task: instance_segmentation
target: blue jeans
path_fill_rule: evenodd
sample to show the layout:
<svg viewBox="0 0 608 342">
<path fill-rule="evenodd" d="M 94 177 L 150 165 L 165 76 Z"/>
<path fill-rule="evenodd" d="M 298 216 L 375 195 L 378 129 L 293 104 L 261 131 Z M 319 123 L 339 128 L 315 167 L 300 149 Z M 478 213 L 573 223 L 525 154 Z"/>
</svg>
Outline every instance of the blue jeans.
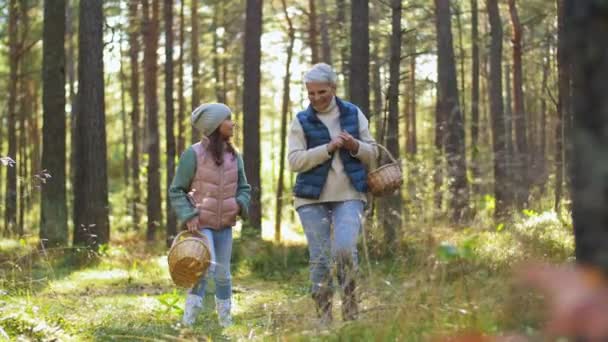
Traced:
<svg viewBox="0 0 608 342">
<path fill-rule="evenodd" d="M 332 265 L 337 262 L 337 269 L 339 285 L 343 288 L 348 282 L 348 278 L 353 279 L 357 270 L 357 239 L 361 229 L 364 204 L 361 200 L 351 200 L 342 202 L 331 202 L 305 205 L 298 208 L 297 211 L 304 229 L 307 240 L 310 257 L 310 279 L 312 283 L 311 291 L 313 295 L 318 294 L 320 290 L 326 287 L 329 291 L 333 291 L 333 278 L 331 272 Z"/>
<path fill-rule="evenodd" d="M 228 227 L 220 230 L 215 230 L 201 227 L 200 232 L 206 236 L 209 242 L 210 253 L 211 259 L 211 263 L 206 273 L 201 278 L 198 284 L 191 289 L 190 293 L 204 298 L 209 276 L 212 276 L 215 281 L 217 299 L 227 299 L 231 298 L 232 288 L 230 268 L 232 245 L 232 227 Z"/>
</svg>

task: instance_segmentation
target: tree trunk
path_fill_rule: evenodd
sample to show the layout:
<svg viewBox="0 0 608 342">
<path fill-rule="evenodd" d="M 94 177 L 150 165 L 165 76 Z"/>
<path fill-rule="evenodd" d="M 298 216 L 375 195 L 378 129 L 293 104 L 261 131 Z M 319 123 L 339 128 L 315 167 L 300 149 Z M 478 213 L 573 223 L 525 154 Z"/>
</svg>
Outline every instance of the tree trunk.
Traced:
<svg viewBox="0 0 608 342">
<path fill-rule="evenodd" d="M 184 152 L 185 148 L 185 122 L 186 118 L 185 116 L 186 106 L 184 92 L 185 92 L 184 81 L 184 64 L 185 32 L 185 17 L 184 13 L 185 7 L 185 0 L 180 0 L 180 7 L 179 46 L 178 71 L 178 102 L 177 125 L 177 129 L 178 133 L 177 138 L 177 153 L 180 154 Z"/>
<path fill-rule="evenodd" d="M 33 62 L 32 55 L 29 51 L 30 44 L 29 42 L 30 24 L 27 0 L 20 0 L 19 11 L 20 41 L 18 45 L 20 46 L 19 79 L 19 108 L 18 113 L 19 117 L 18 142 L 17 160 L 19 160 L 18 169 L 20 179 L 25 180 L 30 178 L 30 161 L 34 159 L 28 155 L 28 137 L 27 133 L 26 122 L 33 114 L 33 88 L 31 75 Z M 25 212 L 30 206 L 30 201 L 31 197 L 28 193 L 27 182 L 20 181 L 18 191 L 18 201 L 17 235 L 21 237 L 24 233 L 25 219 Z"/>
<path fill-rule="evenodd" d="M 513 114 L 511 84 L 511 66 L 507 62 L 504 67 L 504 79 L 506 91 L 506 96 L 504 104 L 504 122 L 506 146 L 507 150 L 506 159 L 506 164 L 509 168 L 505 171 L 507 175 L 509 196 L 512 200 L 515 193 L 513 189 L 514 175 L 516 175 L 516 167 L 514 161 L 515 152 L 513 142 Z"/>
<path fill-rule="evenodd" d="M 409 74 L 408 87 L 405 110 L 406 114 L 405 134 L 406 138 L 406 155 L 412 162 L 408 168 L 407 189 L 407 193 L 406 198 L 409 203 L 409 207 L 417 213 L 419 213 L 421 207 L 417 198 L 417 188 L 416 183 L 419 173 L 419 169 L 416 162 L 417 146 L 416 113 L 416 97 L 417 93 L 416 86 L 416 53 L 417 39 L 414 35 L 410 44 L 409 69 Z"/>
<path fill-rule="evenodd" d="M 120 95 L 121 117 L 122 139 L 123 155 L 123 167 L 124 185 L 125 189 L 129 189 L 130 182 L 129 167 L 128 135 L 127 132 L 126 103 L 126 76 L 124 70 L 123 45 L 123 41 L 124 40 L 120 39 L 119 46 L 119 54 L 120 58 L 119 63 L 120 63 L 119 68 Z"/>
<path fill-rule="evenodd" d="M 516 137 L 516 145 L 517 151 L 515 157 L 515 174 L 513 179 L 517 184 L 513 184 L 515 188 L 515 199 L 517 207 L 521 209 L 527 206 L 528 197 L 529 181 L 528 167 L 530 162 L 526 130 L 526 115 L 524 106 L 523 83 L 522 58 L 522 42 L 523 30 L 520 22 L 515 0 L 508 0 L 511 22 L 512 22 L 513 66 L 513 78 L 514 122 Z"/>
<path fill-rule="evenodd" d="M 5 232 L 12 234 L 16 233 L 17 215 L 17 169 L 19 161 L 17 157 L 16 116 L 17 91 L 18 81 L 19 55 L 20 51 L 18 39 L 18 6 L 16 0 L 9 0 L 9 22 L 8 26 L 9 54 L 9 73 L 8 96 L 8 123 L 7 127 L 8 135 L 8 157 L 13 159 L 18 163 L 7 168 L 7 181 L 5 195 L 5 216 L 4 218 Z"/>
<path fill-rule="evenodd" d="M 275 241 L 280 242 L 281 240 L 281 228 L 284 187 L 284 176 L 286 147 L 287 125 L 288 116 L 290 105 L 291 60 L 292 61 L 295 38 L 295 30 L 293 26 L 292 21 L 287 10 L 286 0 L 282 0 L 283 12 L 288 25 L 288 39 L 287 57 L 285 75 L 283 85 L 283 95 L 281 117 L 281 141 L 279 165 L 279 178 L 277 187 L 275 227 Z"/>
<path fill-rule="evenodd" d="M 328 9 L 326 0 L 320 0 L 321 8 L 320 22 L 320 26 L 322 45 L 322 61 L 332 66 L 332 61 L 331 46 L 329 29 L 328 24 L 328 14 L 327 16 Z"/>
<path fill-rule="evenodd" d="M 409 65 L 409 84 L 408 97 L 406 100 L 407 105 L 406 108 L 407 112 L 406 121 L 406 150 L 407 154 L 414 155 L 417 153 L 417 143 L 416 120 L 416 108 L 417 104 L 416 97 L 417 93 L 416 84 L 416 70 L 417 58 L 416 54 L 417 38 L 413 36 L 410 48 Z"/>
<path fill-rule="evenodd" d="M 67 191 L 68 188 L 73 188 L 75 173 L 76 158 L 75 154 L 76 150 L 76 118 L 77 114 L 76 75 L 76 68 L 77 62 L 75 38 L 75 22 L 78 12 L 76 6 L 75 1 L 71 0 L 66 0 L 66 59 L 67 81 L 69 85 L 69 100 L 70 109 L 68 125 L 66 129 L 69 133 L 68 135 L 69 139 L 65 146 L 69 146 L 69 159 L 66 165 L 66 185 L 67 215 L 71 215 L 73 211 L 73 191 Z"/>
<path fill-rule="evenodd" d="M 223 20 L 224 14 L 223 7 L 225 2 L 221 1 L 216 1 L 214 5 L 215 9 L 213 13 L 212 20 L 211 30 L 213 34 L 213 70 L 215 81 L 215 88 L 216 100 L 221 103 L 226 103 L 226 96 L 224 92 L 225 88 L 223 81 L 221 69 L 222 64 L 220 60 L 220 39 L 218 32 L 219 27 L 221 27 L 219 21 Z M 222 45 L 222 49 L 226 48 Z M 222 61 L 225 57 L 221 57 Z"/>
<path fill-rule="evenodd" d="M 309 13 L 308 17 L 309 29 L 309 44 L 311 51 L 311 64 L 319 63 L 320 59 L 319 58 L 319 52 L 318 35 L 317 22 L 316 5 L 315 0 L 309 0 Z"/>
<path fill-rule="evenodd" d="M 497 0 L 486 0 L 486 5 L 491 28 L 490 61 L 490 69 L 489 73 L 490 77 L 489 87 L 490 101 L 490 107 L 492 122 L 492 138 L 494 157 L 494 171 L 495 219 L 500 220 L 506 218 L 510 204 L 508 193 L 507 175 L 505 171 L 507 170 L 506 156 L 507 150 L 507 142 L 504 124 L 504 111 L 502 93 L 502 42 L 503 32 Z"/>
<path fill-rule="evenodd" d="M 433 179 L 434 187 L 433 191 L 434 195 L 434 206 L 436 210 L 436 215 L 441 213 L 443 198 L 443 192 L 442 187 L 444 179 L 444 169 L 443 156 L 445 145 L 445 139 L 446 119 L 444 113 L 441 109 L 439 101 L 440 96 L 439 91 L 439 84 L 437 84 L 436 93 L 435 119 L 434 136 L 435 155 L 434 158 L 434 170 Z M 439 63 L 437 69 L 439 75 Z"/>
<path fill-rule="evenodd" d="M 243 153 L 246 175 L 252 188 L 250 215 L 250 223 L 257 232 L 261 238 L 261 223 L 262 219 L 261 212 L 260 147 L 260 92 L 261 74 L 260 70 L 261 56 L 262 12 L 263 0 L 247 0 L 245 36 L 244 63 L 243 111 L 244 119 L 243 131 L 244 135 L 244 149 Z"/>
<path fill-rule="evenodd" d="M 348 44 L 346 43 L 348 35 L 348 29 L 346 11 L 346 0 L 336 0 L 337 15 L 336 20 L 338 27 L 338 34 L 340 38 L 340 50 L 341 68 L 341 72 L 343 79 L 343 84 L 344 94 L 350 94 L 349 83 L 350 85 L 349 74 L 350 70 L 349 66 L 348 53 Z"/>
<path fill-rule="evenodd" d="M 30 173 L 28 167 L 29 161 L 27 149 L 26 117 L 32 115 L 31 100 L 33 98 L 30 89 L 31 80 L 29 76 L 31 61 L 23 57 L 30 56 L 24 53 L 20 61 L 19 93 L 20 101 L 18 113 L 18 143 L 17 160 L 19 160 L 18 169 L 19 179 L 22 180 L 28 179 Z M 24 219 L 25 215 L 25 211 L 29 206 L 29 196 L 26 195 L 26 190 L 27 182 L 22 181 L 18 183 L 18 212 L 16 228 L 16 232 L 19 237 L 23 236 L 25 223 Z M 22 10 L 21 25 L 24 32 L 27 32 L 27 19 Z M 23 36 L 21 42 L 23 47 L 25 42 L 25 36 Z M 25 6 L 22 1 L 20 6 Z"/>
<path fill-rule="evenodd" d="M 174 85 L 173 46 L 174 37 L 173 36 L 173 0 L 164 0 L 164 9 L 165 47 L 165 110 L 166 114 L 165 121 L 166 154 L 166 170 L 167 174 L 166 183 L 168 190 L 173 179 L 175 169 L 176 147 L 174 131 L 174 99 L 173 95 Z M 167 219 L 166 232 L 166 238 L 167 247 L 170 247 L 174 237 L 177 233 L 177 219 L 170 205 L 166 205 L 166 212 Z"/>
<path fill-rule="evenodd" d="M 158 71 L 157 60 L 157 55 L 159 32 L 159 0 L 152 0 L 151 5 L 149 0 L 143 0 L 144 30 L 144 84 L 145 110 L 147 121 L 147 131 L 146 150 L 148 154 L 147 177 L 147 241 L 153 241 L 158 227 L 162 225 L 161 199 L 160 186 L 160 148 L 158 120 L 158 112 L 157 75 Z"/>
<path fill-rule="evenodd" d="M 99 245 L 108 243 L 110 234 L 107 171 L 104 91 L 103 66 L 103 5 L 102 0 L 89 0 L 80 2 L 79 17 L 79 31 L 78 96 L 79 103 L 76 120 L 76 166 L 73 189 L 74 193 L 74 245 L 82 245 L 96 249 Z"/>
<path fill-rule="evenodd" d="M 66 131 L 65 108 L 65 52 L 64 45 L 66 29 L 65 24 L 66 4 L 65 0 L 57 0 L 52 3 L 44 2 L 43 53 L 43 144 L 42 160 L 43 178 L 47 173 L 52 177 L 43 182 L 41 198 L 40 240 L 43 245 L 51 247 L 67 245 L 68 236 L 67 217 L 66 182 Z"/>
<path fill-rule="evenodd" d="M 608 77 L 608 43 L 606 39 L 608 32 L 608 14 L 605 3 L 588 0 L 565 0 L 561 19 L 569 22 L 565 35 L 559 39 L 566 38 L 566 60 L 572 62 L 572 100 L 574 113 L 573 158 L 570 170 L 572 198 L 572 216 L 575 239 L 575 252 L 577 263 L 598 268 L 606 275 L 608 271 L 608 250 L 606 246 L 608 239 L 608 228 L 606 224 L 608 216 L 606 197 L 608 185 L 604 170 L 608 151 L 608 140 L 605 133 L 608 115 L 608 100 L 605 81 Z"/>
<path fill-rule="evenodd" d="M 371 65 L 372 69 L 372 85 L 371 83 L 373 94 L 373 113 L 370 113 L 370 117 L 375 124 L 375 140 L 379 143 L 383 143 L 385 126 L 385 119 L 383 107 L 383 97 L 380 64 L 378 53 L 378 44 L 374 44 L 372 52 L 372 58 L 375 62 Z"/>
<path fill-rule="evenodd" d="M 564 122 L 570 115 L 571 101 L 570 96 L 571 88 L 570 84 L 571 80 L 570 75 L 570 62 L 567 52 L 567 37 L 569 26 L 567 26 L 566 14 L 566 0 L 558 0 L 558 48 L 557 52 L 558 74 L 558 100 L 555 137 L 555 166 L 556 170 L 555 191 L 555 201 L 554 208 L 556 212 L 560 211 L 563 192 L 564 174 Z"/>
<path fill-rule="evenodd" d="M 471 7 L 472 17 L 471 21 L 472 29 L 472 59 L 471 112 L 470 128 L 471 140 L 471 170 L 473 178 L 473 194 L 480 194 L 480 190 L 479 183 L 481 176 L 479 152 L 479 128 L 480 106 L 480 69 L 479 46 L 478 17 L 478 4 L 477 0 L 471 0 Z"/>
<path fill-rule="evenodd" d="M 390 53 L 388 101 L 389 110 L 388 115 L 386 142 L 387 149 L 395 158 L 399 158 L 400 151 L 399 146 L 399 92 L 401 49 L 402 34 L 401 33 L 401 20 L 402 4 L 401 0 L 391 0 L 392 25 L 391 23 L 392 31 L 390 41 Z M 402 200 L 401 191 L 398 192 L 382 199 L 380 206 L 382 213 L 380 217 L 380 223 L 384 231 L 384 240 L 385 244 L 390 250 L 395 251 L 399 244 L 402 221 Z"/>
<path fill-rule="evenodd" d="M 454 3 L 455 8 L 456 22 L 458 33 L 459 64 L 460 86 L 460 97 L 461 109 L 463 124 L 465 124 L 466 110 L 466 90 L 465 63 L 466 55 L 464 47 L 464 43 L 463 34 L 464 31 L 462 23 L 462 5 L 459 1 Z"/>
<path fill-rule="evenodd" d="M 192 69 L 191 74 L 192 85 L 191 102 L 191 106 L 192 110 L 196 109 L 200 104 L 200 92 L 199 85 L 200 81 L 199 68 L 200 61 L 199 54 L 199 20 L 198 1 L 191 1 L 191 65 Z M 199 132 L 190 124 L 192 134 L 190 142 L 195 143 L 199 141 L 201 137 Z"/>
<path fill-rule="evenodd" d="M 546 126 L 548 125 L 547 118 L 547 100 L 545 92 L 548 87 L 548 80 L 550 71 L 552 67 L 551 40 L 549 40 L 543 70 L 540 96 L 541 106 L 540 115 L 541 115 L 539 128 L 540 132 L 540 142 L 536 158 L 538 165 L 537 179 L 536 183 L 540 188 L 541 198 L 545 193 L 548 174 L 547 173 L 547 131 Z"/>
<path fill-rule="evenodd" d="M 129 5 L 129 32 L 128 36 L 129 42 L 129 51 L 131 75 L 130 80 L 130 95 L 132 106 L 130 118 L 131 118 L 131 137 L 132 141 L 131 160 L 132 190 L 131 201 L 131 213 L 135 227 L 139 228 L 140 219 L 139 210 L 139 205 L 142 201 L 141 196 L 139 177 L 140 171 L 140 113 L 139 82 L 140 84 L 139 63 L 140 43 L 139 39 L 140 27 L 140 20 L 138 16 L 138 5 L 141 0 L 130 0 Z"/>
<path fill-rule="evenodd" d="M 359 107 L 366 116 L 370 115 L 369 106 L 369 15 L 368 0 L 355 0 L 352 2 L 351 15 L 351 51 L 356 52 L 351 54 L 350 61 L 350 83 L 349 87 L 350 91 L 349 97 L 350 101 Z"/>
<path fill-rule="evenodd" d="M 435 0 L 436 10 L 438 66 L 439 96 L 437 100 L 439 109 L 447 120 L 445 147 L 447 159 L 447 169 L 450 180 L 450 207 L 452 211 L 452 221 L 460 222 L 466 215 L 466 209 L 468 205 L 468 187 L 466 175 L 466 157 L 464 127 L 459 100 L 453 44 L 451 29 L 451 22 L 449 0 Z"/>
</svg>

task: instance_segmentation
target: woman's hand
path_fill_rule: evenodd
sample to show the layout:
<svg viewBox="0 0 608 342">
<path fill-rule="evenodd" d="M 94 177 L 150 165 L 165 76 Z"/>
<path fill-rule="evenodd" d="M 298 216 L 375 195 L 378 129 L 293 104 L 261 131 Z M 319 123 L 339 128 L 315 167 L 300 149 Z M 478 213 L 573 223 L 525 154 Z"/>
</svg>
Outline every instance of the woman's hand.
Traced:
<svg viewBox="0 0 608 342">
<path fill-rule="evenodd" d="M 194 233 L 198 230 L 198 222 L 199 220 L 197 215 L 186 222 L 186 226 L 189 232 Z"/>
<path fill-rule="evenodd" d="M 342 147 L 344 148 L 353 154 L 357 154 L 359 147 L 359 142 L 347 132 L 346 131 L 342 131 L 339 136 L 340 138 L 341 136 L 344 142 Z"/>
<path fill-rule="evenodd" d="M 344 143 L 344 139 L 341 134 L 331 140 L 328 144 L 327 146 L 327 150 L 329 153 L 333 153 L 334 152 L 338 149 L 343 147 Z"/>
</svg>

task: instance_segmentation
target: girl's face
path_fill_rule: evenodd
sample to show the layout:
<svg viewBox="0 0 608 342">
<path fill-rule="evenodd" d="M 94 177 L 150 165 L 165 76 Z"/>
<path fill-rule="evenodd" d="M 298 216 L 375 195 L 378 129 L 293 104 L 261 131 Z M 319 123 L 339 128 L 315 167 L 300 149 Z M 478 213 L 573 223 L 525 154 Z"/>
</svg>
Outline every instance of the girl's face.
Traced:
<svg viewBox="0 0 608 342">
<path fill-rule="evenodd" d="M 228 116 L 220 125 L 218 129 L 221 136 L 223 139 L 227 140 L 233 136 L 235 123 L 231 120 L 231 116 Z"/>
<path fill-rule="evenodd" d="M 315 110 L 320 111 L 327 109 L 332 99 L 335 95 L 336 89 L 335 85 L 325 82 L 310 82 L 305 84 L 308 92 L 308 97 L 312 105 Z"/>
</svg>

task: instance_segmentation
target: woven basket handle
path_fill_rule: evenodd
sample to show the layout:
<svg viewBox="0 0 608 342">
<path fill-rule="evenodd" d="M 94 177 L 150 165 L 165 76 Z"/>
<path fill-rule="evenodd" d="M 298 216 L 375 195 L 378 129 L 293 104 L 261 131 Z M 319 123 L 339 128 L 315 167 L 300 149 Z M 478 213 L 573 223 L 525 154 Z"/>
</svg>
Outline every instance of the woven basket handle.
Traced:
<svg viewBox="0 0 608 342">
<path fill-rule="evenodd" d="M 182 238 L 187 235 L 198 237 L 203 239 L 206 240 L 206 238 L 204 235 L 197 231 L 193 232 L 187 231 L 189 230 L 184 230 L 176 235 L 172 243 L 171 248 Z"/>
<path fill-rule="evenodd" d="M 400 165 L 387 148 L 382 145 L 378 143 L 373 143 L 373 145 L 374 145 L 381 148 L 389 157 L 392 162 L 398 164 L 400 168 Z"/>
</svg>

